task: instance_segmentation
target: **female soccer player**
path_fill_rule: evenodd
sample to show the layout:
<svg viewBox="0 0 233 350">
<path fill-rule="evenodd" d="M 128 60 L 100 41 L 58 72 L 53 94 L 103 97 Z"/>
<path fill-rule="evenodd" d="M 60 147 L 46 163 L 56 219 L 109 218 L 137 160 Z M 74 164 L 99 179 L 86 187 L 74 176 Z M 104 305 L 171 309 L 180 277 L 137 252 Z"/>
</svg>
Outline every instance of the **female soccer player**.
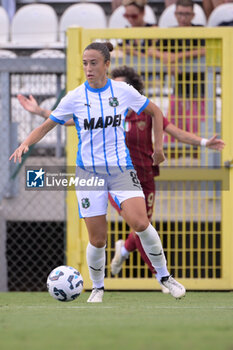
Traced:
<svg viewBox="0 0 233 350">
<path fill-rule="evenodd" d="M 136 170 L 145 196 L 146 202 L 147 214 L 150 221 L 151 219 L 155 194 L 155 189 L 154 176 L 159 176 L 159 171 L 158 166 L 152 166 L 152 155 L 153 151 L 151 134 L 152 128 L 152 122 L 151 117 L 143 112 L 139 116 L 131 110 L 126 117 L 126 143 L 130 153 L 131 159 Z M 123 263 L 131 251 L 138 249 L 143 259 L 148 265 L 153 274 L 157 274 L 146 255 L 139 239 L 135 232 L 131 232 L 126 241 L 121 240 L 116 242 L 116 253 L 111 265 L 111 270 L 114 275 L 120 272 Z M 143 92 L 143 83 L 141 78 L 132 67 L 123 66 L 114 69 L 111 74 L 114 80 L 123 81 L 128 83 L 141 93 Z M 165 132 L 182 142 L 200 146 L 202 139 L 198 136 L 180 129 L 169 123 L 165 117 L 162 124 Z M 24 108 L 34 114 L 37 114 L 45 118 L 50 117 L 51 111 L 41 108 L 31 94 L 29 98 L 19 95 L 18 97 L 19 101 Z M 224 147 L 224 143 L 221 139 L 216 139 L 216 135 L 206 141 L 206 147 L 218 150 L 220 150 Z M 69 120 L 65 125 L 75 125 L 73 120 Z M 111 202 L 120 213 L 119 208 L 112 199 Z M 170 291 L 162 286 L 162 291 Z"/>
<path fill-rule="evenodd" d="M 101 177 L 108 190 L 97 190 L 89 191 L 78 188 L 77 195 L 80 212 L 85 221 L 89 236 L 89 243 L 87 247 L 87 261 L 91 280 L 93 281 L 93 290 L 87 302 L 103 302 L 104 286 L 105 249 L 107 233 L 106 217 L 108 198 L 108 191 L 121 207 L 123 215 L 129 225 L 139 236 L 143 247 L 162 284 L 166 286 L 174 298 L 182 298 L 185 294 L 185 288 L 173 278 L 170 275 L 167 269 L 166 260 L 158 233 L 148 220 L 144 196 L 125 143 L 123 124 L 126 110 L 131 109 L 139 114 L 144 110 L 154 118 L 154 126 L 153 130 L 155 139 L 153 159 L 155 166 L 165 160 L 162 147 L 163 127 L 163 118 L 162 113 L 158 107 L 132 87 L 123 82 L 117 82 L 107 78 L 107 74 L 110 64 L 110 52 L 113 48 L 111 44 L 97 43 L 96 42 L 87 46 L 83 53 L 83 66 L 86 78 L 86 82 L 67 94 L 44 123 L 32 131 L 29 135 L 9 158 L 21 162 L 22 154 L 28 151 L 29 146 L 41 140 L 58 123 L 63 124 L 70 119 L 74 119 L 79 138 L 77 157 L 76 163 L 78 176 L 92 177 L 96 174 Z M 127 185 L 127 190 L 122 190 L 122 185 Z"/>
</svg>

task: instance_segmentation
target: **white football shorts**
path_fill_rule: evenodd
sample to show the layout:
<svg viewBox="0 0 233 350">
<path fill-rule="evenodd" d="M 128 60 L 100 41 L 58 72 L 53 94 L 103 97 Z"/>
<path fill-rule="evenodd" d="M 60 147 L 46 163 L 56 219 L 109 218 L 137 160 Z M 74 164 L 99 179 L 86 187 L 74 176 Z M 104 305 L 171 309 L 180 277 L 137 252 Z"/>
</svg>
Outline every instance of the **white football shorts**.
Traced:
<svg viewBox="0 0 233 350">
<path fill-rule="evenodd" d="M 118 171 L 111 175 L 98 173 L 97 174 L 84 170 L 78 166 L 76 169 L 76 193 L 78 201 L 79 213 L 80 218 L 91 217 L 107 214 L 108 198 L 108 193 L 110 193 L 112 197 L 120 208 L 122 202 L 129 198 L 138 197 L 145 198 L 144 194 L 137 176 L 135 169 L 126 169 L 122 172 Z"/>
</svg>

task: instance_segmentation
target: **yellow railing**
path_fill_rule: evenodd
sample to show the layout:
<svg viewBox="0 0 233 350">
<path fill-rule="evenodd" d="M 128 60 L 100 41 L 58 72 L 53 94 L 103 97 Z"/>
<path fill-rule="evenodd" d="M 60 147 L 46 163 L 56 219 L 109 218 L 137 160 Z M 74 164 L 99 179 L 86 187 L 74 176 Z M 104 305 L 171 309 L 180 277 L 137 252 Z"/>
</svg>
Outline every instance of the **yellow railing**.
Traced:
<svg viewBox="0 0 233 350">
<path fill-rule="evenodd" d="M 233 259 L 232 255 L 233 239 L 233 172 L 232 168 L 233 150 L 233 143 L 232 139 L 233 127 L 232 113 L 233 109 L 233 69 L 232 65 L 233 49 L 233 28 L 175 28 L 169 29 L 149 28 L 90 30 L 79 28 L 70 28 L 68 32 L 67 67 L 68 81 L 68 91 L 85 81 L 82 66 L 82 52 L 89 43 L 96 40 L 111 40 L 115 47 L 112 60 L 112 67 L 125 64 L 134 67 L 143 77 L 145 84 L 145 94 L 160 106 L 165 116 L 176 125 L 208 138 L 217 132 L 227 144 L 221 154 L 210 150 L 180 144 L 170 137 L 165 137 L 164 143 L 167 160 L 161 168 L 160 177 L 156 179 L 157 190 L 153 220 L 162 239 L 167 258 L 169 270 L 189 289 L 233 289 Z M 154 289 L 159 288 L 147 267 L 142 263 L 138 252 L 133 253 L 123 267 L 121 274 L 117 278 L 110 275 L 110 262 L 114 252 L 114 243 L 118 238 L 127 239 L 128 227 L 109 205 L 108 218 L 108 242 L 106 252 L 107 261 L 105 285 L 106 289 Z M 75 192 L 69 191 L 67 197 L 67 262 L 80 270 L 84 278 L 86 288 L 91 288 L 85 257 L 85 251 L 88 238 L 83 220 L 79 220 Z M 67 165 L 75 164 L 77 137 L 74 128 L 69 128 L 67 142 Z M 189 50 L 189 58 L 185 53 Z M 162 56 L 161 51 L 167 51 Z"/>
</svg>

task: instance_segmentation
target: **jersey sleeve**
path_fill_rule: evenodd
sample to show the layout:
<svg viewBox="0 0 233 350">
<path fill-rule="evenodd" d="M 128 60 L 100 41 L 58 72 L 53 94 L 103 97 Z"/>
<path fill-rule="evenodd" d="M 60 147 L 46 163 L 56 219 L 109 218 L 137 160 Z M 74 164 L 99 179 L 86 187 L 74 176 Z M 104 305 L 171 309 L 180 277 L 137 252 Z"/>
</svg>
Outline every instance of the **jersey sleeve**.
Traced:
<svg viewBox="0 0 233 350">
<path fill-rule="evenodd" d="M 146 96 L 140 94 L 135 88 L 130 85 L 127 85 L 127 92 L 128 107 L 137 113 L 138 115 L 146 108 L 150 101 L 149 100 Z"/>
<path fill-rule="evenodd" d="M 50 116 L 49 118 L 55 122 L 59 123 L 60 124 L 65 124 L 69 119 L 73 118 L 73 102 L 72 93 L 70 92 L 63 98 L 62 99 L 58 105 L 55 110 L 52 111 Z"/>
</svg>

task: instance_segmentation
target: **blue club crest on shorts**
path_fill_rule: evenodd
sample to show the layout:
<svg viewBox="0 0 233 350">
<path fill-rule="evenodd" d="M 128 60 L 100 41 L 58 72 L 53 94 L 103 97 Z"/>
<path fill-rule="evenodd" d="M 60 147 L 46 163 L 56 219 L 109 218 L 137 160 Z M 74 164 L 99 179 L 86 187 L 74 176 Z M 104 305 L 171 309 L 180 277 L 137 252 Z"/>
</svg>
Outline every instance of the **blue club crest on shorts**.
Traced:
<svg viewBox="0 0 233 350">
<path fill-rule="evenodd" d="M 88 209 L 86 208 L 90 207 L 90 203 L 89 198 L 82 198 L 81 200 L 82 206 L 84 209 Z"/>
</svg>

